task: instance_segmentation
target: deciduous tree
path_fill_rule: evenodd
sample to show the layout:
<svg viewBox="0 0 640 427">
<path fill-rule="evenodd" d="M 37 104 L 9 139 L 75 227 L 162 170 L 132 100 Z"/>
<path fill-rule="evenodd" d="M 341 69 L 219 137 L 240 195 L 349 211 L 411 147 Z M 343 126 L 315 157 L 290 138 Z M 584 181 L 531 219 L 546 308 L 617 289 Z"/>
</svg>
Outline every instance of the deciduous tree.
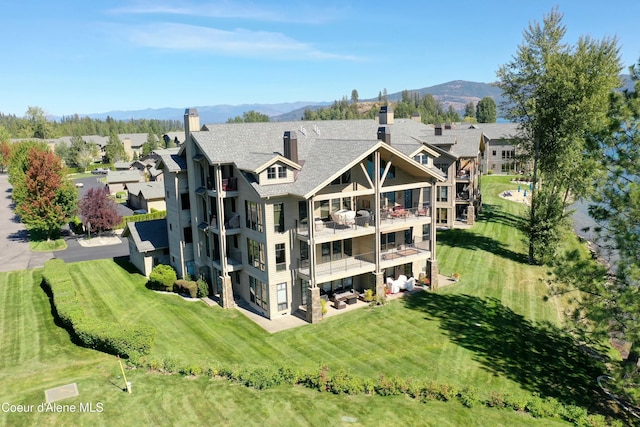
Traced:
<svg viewBox="0 0 640 427">
<path fill-rule="evenodd" d="M 497 110 L 495 101 L 490 97 L 483 97 L 478 103 L 476 107 L 476 112 L 475 117 L 479 123 L 495 123 L 497 119 Z"/>
<path fill-rule="evenodd" d="M 465 105 L 465 109 L 464 118 L 476 118 L 476 110 L 473 101 L 471 101 Z"/>
<path fill-rule="evenodd" d="M 0 172 L 4 173 L 6 168 L 8 167 L 11 153 L 11 147 L 10 143 L 6 140 L 0 140 Z"/>
<path fill-rule="evenodd" d="M 636 83 L 633 93 L 611 93 L 610 128 L 593 135 L 594 147 L 605 169 L 605 173 L 597 177 L 589 213 L 599 225 L 595 228 L 596 242 L 600 258 L 608 260 L 608 266 L 580 256 L 577 252 L 561 258 L 556 266 L 556 291 L 563 292 L 580 290 L 579 297 L 572 300 L 574 328 L 585 342 L 598 343 L 606 342 L 613 337 L 619 342 L 630 343 L 626 358 L 611 374 L 618 380 L 613 384 L 608 384 L 609 388 L 623 391 L 625 395 L 633 397 L 637 404 L 640 400 L 640 376 L 638 372 L 638 363 L 640 358 L 640 100 L 640 62 L 631 69 L 631 74 Z"/>
<path fill-rule="evenodd" d="M 43 150 L 33 146 L 28 152 L 28 167 L 23 181 L 19 182 L 15 187 L 24 187 L 25 191 L 18 192 L 24 195 L 16 204 L 16 212 L 28 229 L 41 233 L 49 239 L 58 235 L 61 227 L 67 222 L 75 210 L 77 199 L 77 190 L 63 177 L 61 159 L 47 149 Z"/>
<path fill-rule="evenodd" d="M 90 226 L 90 231 L 95 231 L 99 233 L 111 229 L 120 222 L 122 218 L 118 211 L 117 203 L 113 199 L 109 191 L 105 186 L 98 188 L 93 188 L 89 189 L 80 201 L 79 206 L 79 212 L 84 224 L 88 229 Z"/>
<path fill-rule="evenodd" d="M 16 192 L 15 186 L 19 183 L 24 180 L 24 176 L 29 166 L 29 153 L 32 148 L 37 148 L 40 150 L 44 151 L 48 150 L 47 146 L 43 141 L 29 140 L 16 142 L 11 144 L 11 154 L 9 160 L 8 170 L 9 176 L 9 182 L 13 185 L 14 189 L 13 196 L 15 202 L 16 200 L 15 196 Z"/>
<path fill-rule="evenodd" d="M 533 161 L 533 181 L 532 202 L 526 231 L 529 239 L 529 259 L 530 263 L 547 261 L 553 258 L 559 237 L 558 230 L 567 216 L 567 207 L 573 200 L 587 195 L 594 174 L 597 170 L 597 159 L 588 155 L 588 135 L 606 126 L 606 117 L 609 93 L 620 85 L 619 74 L 621 70 L 616 39 L 595 40 L 581 36 L 575 45 L 571 46 L 563 42 L 566 31 L 561 14 L 554 8 L 543 20 L 542 25 L 533 22 L 524 33 L 524 40 L 513 59 L 498 70 L 498 84 L 507 100 L 505 107 L 508 118 L 520 124 L 520 144 L 527 157 Z"/>
</svg>

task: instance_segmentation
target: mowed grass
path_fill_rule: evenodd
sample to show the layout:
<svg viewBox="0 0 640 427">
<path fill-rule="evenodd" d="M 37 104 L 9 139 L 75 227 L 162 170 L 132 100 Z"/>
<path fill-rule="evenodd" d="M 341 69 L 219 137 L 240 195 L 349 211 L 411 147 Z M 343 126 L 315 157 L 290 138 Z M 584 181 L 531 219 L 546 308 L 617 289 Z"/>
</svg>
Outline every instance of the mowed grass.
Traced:
<svg viewBox="0 0 640 427">
<path fill-rule="evenodd" d="M 525 207 L 496 197 L 502 190 L 516 188 L 503 177 L 491 177 L 483 182 L 485 209 L 473 229 L 439 232 L 438 258 L 442 273 L 460 272 L 462 280 L 435 293 L 421 293 L 409 299 L 394 301 L 383 307 L 362 309 L 329 318 L 319 323 L 270 335 L 238 312 L 186 301 L 176 296 L 155 293 L 144 288 L 145 278 L 110 260 L 69 264 L 85 313 L 114 322 L 127 321 L 151 324 L 158 333 L 151 357 L 176 359 L 182 363 L 217 363 L 242 366 L 281 366 L 316 369 L 325 364 L 332 371 L 344 369 L 356 376 L 377 378 L 381 375 L 419 378 L 441 383 L 476 386 L 483 397 L 493 392 L 515 395 L 535 393 L 556 398 L 567 404 L 591 405 L 595 395 L 595 374 L 600 370 L 560 331 L 562 306 L 557 299 L 545 300 L 544 268 L 526 265 L 526 242 L 517 227 Z M 66 332 L 53 324 L 48 301 L 40 286 L 39 271 L 0 274 L 0 300 L 4 308 L 0 320 L 0 341 L 3 349 L 12 348 L 0 363 L 0 380 L 6 385 L 0 393 L 1 401 L 41 403 L 44 389 L 72 382 L 79 383 L 81 396 L 61 403 L 104 402 L 105 410 L 102 414 L 1 415 L 8 426 L 27 420 L 23 425 L 95 424 L 123 425 L 134 420 L 145 424 L 224 425 L 342 425 L 342 416 L 357 418 L 362 425 L 388 425 L 389 420 L 398 420 L 401 425 L 553 425 L 554 420 L 537 421 L 526 415 L 493 409 L 463 407 L 456 402 L 423 404 L 404 398 L 386 398 L 366 396 L 337 397 L 289 386 L 260 392 L 220 381 L 148 374 L 138 370 L 128 373 L 134 383 L 134 394 L 121 393 L 118 364 L 113 357 L 72 345 Z"/>
<path fill-rule="evenodd" d="M 133 383 L 133 394 L 123 392 L 124 383 L 116 357 L 75 346 L 66 331 L 54 324 L 48 299 L 40 287 L 40 270 L 0 273 L 0 343 L 3 353 L 0 363 L 0 402 L 15 405 L 34 405 L 32 413 L 0 412 L 0 426 L 34 426 L 84 425 L 99 426 L 150 425 L 232 425 L 269 426 L 308 425 L 337 426 L 357 420 L 356 425 L 378 426 L 395 425 L 446 426 L 473 426 L 496 425 L 543 426 L 568 425 L 556 420 L 539 420 L 522 413 L 478 407 L 467 409 L 457 402 L 447 403 L 432 401 L 425 404 L 405 397 L 349 396 L 336 396 L 299 387 L 280 387 L 270 390 L 260 391 L 233 384 L 228 381 L 155 374 L 139 370 L 127 370 L 127 379 Z M 38 412 L 38 405 L 44 402 L 45 389 L 76 382 L 81 395 L 61 401 L 57 404 L 75 406 L 76 412 Z M 164 303 L 186 316 L 200 304 L 182 302 L 176 297 L 166 296 Z M 78 412 L 81 405 L 92 405 L 94 413 Z M 184 339 L 173 344 L 177 346 L 184 344 Z M 216 309 L 217 314 L 230 312 Z M 242 317 L 237 321 L 243 325 Z"/>
</svg>

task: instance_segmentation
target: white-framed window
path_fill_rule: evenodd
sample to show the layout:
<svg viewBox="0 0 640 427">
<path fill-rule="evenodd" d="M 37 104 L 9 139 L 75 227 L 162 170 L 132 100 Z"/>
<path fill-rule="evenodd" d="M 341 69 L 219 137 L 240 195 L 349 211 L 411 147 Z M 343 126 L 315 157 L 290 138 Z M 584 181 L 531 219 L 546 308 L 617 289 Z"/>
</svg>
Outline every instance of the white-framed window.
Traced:
<svg viewBox="0 0 640 427">
<path fill-rule="evenodd" d="M 287 178 L 287 171 L 286 167 L 282 166 L 279 166 L 278 169 L 278 178 Z"/>
<path fill-rule="evenodd" d="M 276 271 L 282 271 L 286 270 L 286 253 L 285 244 L 283 243 L 279 243 L 275 245 L 276 263 Z"/>
<path fill-rule="evenodd" d="M 436 195 L 438 203 L 439 202 L 448 202 L 448 187 L 444 186 L 438 186 L 440 187 L 436 187 L 437 191 Z"/>
<path fill-rule="evenodd" d="M 276 177 L 276 167 L 274 166 L 272 166 L 267 168 L 267 178 L 270 179 L 275 179 Z"/>
<path fill-rule="evenodd" d="M 278 311 L 282 311 L 287 309 L 288 307 L 287 294 L 287 288 L 286 283 L 280 283 L 276 285 L 277 297 Z"/>
<path fill-rule="evenodd" d="M 415 161 L 419 163 L 424 165 L 428 164 L 429 158 L 426 153 L 418 153 L 414 158 Z"/>
</svg>

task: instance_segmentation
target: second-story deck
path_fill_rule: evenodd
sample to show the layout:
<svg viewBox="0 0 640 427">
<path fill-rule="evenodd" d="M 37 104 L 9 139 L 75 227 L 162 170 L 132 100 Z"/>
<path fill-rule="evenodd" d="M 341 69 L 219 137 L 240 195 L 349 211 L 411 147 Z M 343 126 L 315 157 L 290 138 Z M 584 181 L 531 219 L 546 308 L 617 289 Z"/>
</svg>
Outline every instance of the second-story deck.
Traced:
<svg viewBox="0 0 640 427">
<path fill-rule="evenodd" d="M 339 221 L 325 221 L 321 219 L 315 219 L 312 224 L 314 231 L 314 235 L 317 239 L 330 238 L 335 235 L 346 235 L 344 234 L 361 235 L 369 234 L 375 232 L 375 218 L 373 213 L 368 216 L 357 216 L 351 220 Z M 381 209 L 379 213 L 380 223 L 381 229 L 394 225 L 410 225 L 427 222 L 431 219 L 431 211 L 429 206 L 425 206 L 420 208 L 411 208 L 397 207 Z M 297 225 L 296 231 L 299 236 L 309 238 L 310 234 L 309 225 L 306 223 Z"/>
</svg>

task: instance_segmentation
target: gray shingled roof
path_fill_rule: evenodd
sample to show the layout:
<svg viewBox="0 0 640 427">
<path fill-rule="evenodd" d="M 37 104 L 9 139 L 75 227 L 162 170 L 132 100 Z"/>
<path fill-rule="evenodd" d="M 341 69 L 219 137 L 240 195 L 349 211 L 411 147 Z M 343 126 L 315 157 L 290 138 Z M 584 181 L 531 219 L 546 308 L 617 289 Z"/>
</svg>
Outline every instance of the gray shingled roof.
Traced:
<svg viewBox="0 0 640 427">
<path fill-rule="evenodd" d="M 106 174 L 106 183 L 109 184 L 114 183 L 118 183 L 139 182 L 142 176 L 139 170 L 110 171 Z"/>
<path fill-rule="evenodd" d="M 142 193 L 143 198 L 147 200 L 160 199 L 164 199 L 164 182 L 160 181 L 154 181 L 150 182 L 142 182 L 130 183 L 126 184 L 127 191 L 133 194 L 138 195 Z"/>
<path fill-rule="evenodd" d="M 487 138 L 491 140 L 508 139 L 512 139 L 519 134 L 519 123 L 484 123 L 482 124 L 476 124 L 479 128 Z"/>
<path fill-rule="evenodd" d="M 123 237 L 129 237 L 133 240 L 138 252 L 142 253 L 160 249 L 165 249 L 169 247 L 166 219 L 160 219 L 156 220 L 153 220 L 137 222 L 132 222 L 128 223 L 126 228 L 123 233 Z"/>
<path fill-rule="evenodd" d="M 298 156 L 302 167 L 295 182 L 286 184 L 266 185 L 252 184 L 260 196 L 265 197 L 286 194 L 304 196 L 322 184 L 329 181 L 350 164 L 372 151 L 380 142 L 377 138 L 377 132 L 380 125 L 374 120 L 344 120 L 346 121 L 278 122 L 206 125 L 207 131 L 193 132 L 193 138 L 211 164 L 235 164 L 240 170 L 253 173 L 261 166 L 283 153 L 283 136 L 285 131 L 295 131 L 298 139 Z M 391 133 L 391 147 L 403 154 L 408 156 L 421 145 L 420 138 L 428 133 L 429 127 L 421 123 L 406 119 L 399 119 L 389 126 Z M 442 176 L 434 171 L 433 176 Z"/>
<path fill-rule="evenodd" d="M 156 165 L 157 169 L 162 169 L 166 168 L 170 172 L 178 172 L 186 170 L 187 166 L 185 158 L 178 154 L 179 148 L 174 149 L 158 150 L 154 150 L 160 157 L 160 161 Z"/>
</svg>

